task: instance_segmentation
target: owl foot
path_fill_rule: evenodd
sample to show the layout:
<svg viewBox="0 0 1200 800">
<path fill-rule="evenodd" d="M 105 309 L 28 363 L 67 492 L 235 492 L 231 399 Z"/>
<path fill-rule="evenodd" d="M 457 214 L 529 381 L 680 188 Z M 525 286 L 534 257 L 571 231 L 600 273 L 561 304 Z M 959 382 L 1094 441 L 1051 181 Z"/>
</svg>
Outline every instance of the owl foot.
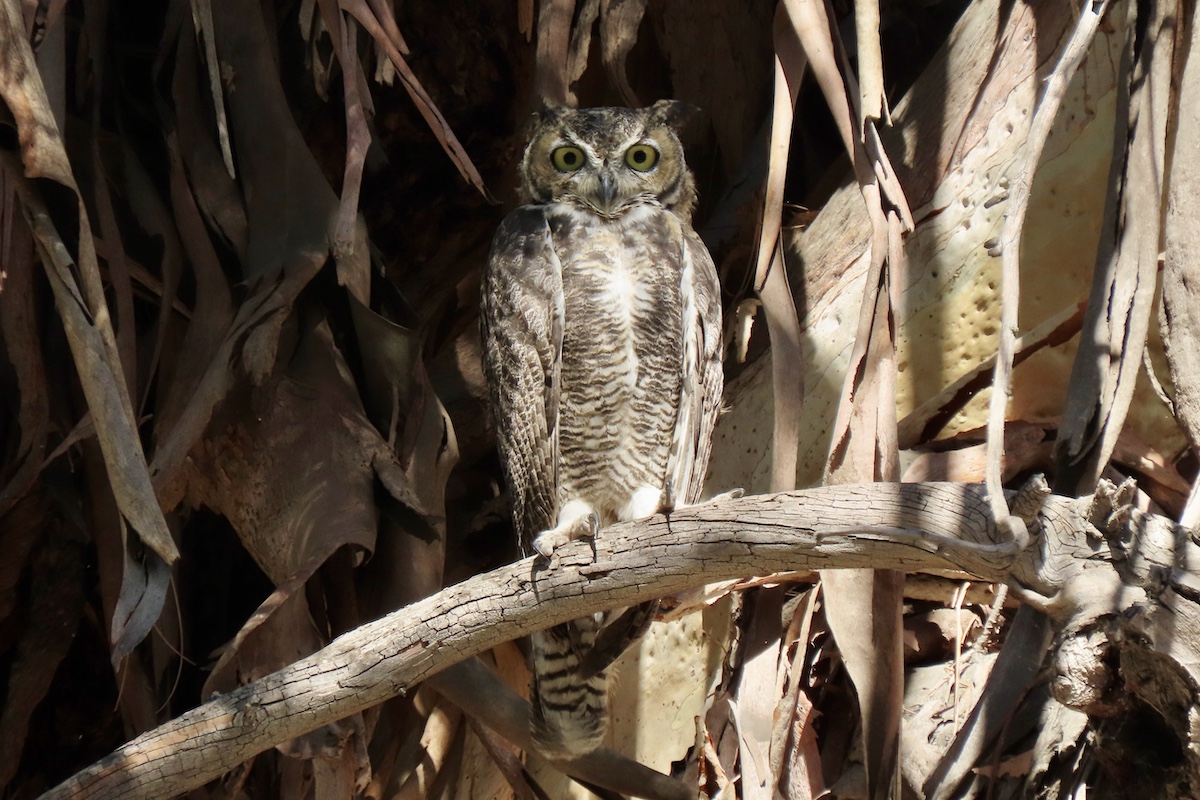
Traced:
<svg viewBox="0 0 1200 800">
<path fill-rule="evenodd" d="M 534 539 L 532 545 L 535 552 L 542 557 L 549 558 L 555 549 L 571 541 L 583 538 L 594 539 L 599 532 L 600 522 L 598 514 L 593 511 L 567 519 L 554 528 L 543 532 Z"/>
<path fill-rule="evenodd" d="M 735 488 L 715 495 L 706 502 L 714 502 L 732 499 L 741 499 L 745 494 L 745 490 L 742 488 Z"/>
<path fill-rule="evenodd" d="M 676 496 L 672 479 L 668 477 L 665 481 L 660 493 L 656 513 L 661 514 L 668 515 L 676 509 Z"/>
</svg>

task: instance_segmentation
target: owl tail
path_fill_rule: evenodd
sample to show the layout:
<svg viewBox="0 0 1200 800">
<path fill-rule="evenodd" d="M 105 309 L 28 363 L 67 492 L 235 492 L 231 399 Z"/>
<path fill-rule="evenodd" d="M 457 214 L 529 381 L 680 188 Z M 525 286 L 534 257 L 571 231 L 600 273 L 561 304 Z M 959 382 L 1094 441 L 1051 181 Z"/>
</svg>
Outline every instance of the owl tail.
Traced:
<svg viewBox="0 0 1200 800">
<path fill-rule="evenodd" d="M 585 617 L 531 635 L 533 676 L 532 693 L 534 743 L 541 755 L 554 760 L 570 760 L 595 750 L 601 743 L 608 725 L 607 675 L 604 670 L 584 678 L 581 669 L 581 655 L 591 650 L 602 622 L 594 617 Z"/>
</svg>

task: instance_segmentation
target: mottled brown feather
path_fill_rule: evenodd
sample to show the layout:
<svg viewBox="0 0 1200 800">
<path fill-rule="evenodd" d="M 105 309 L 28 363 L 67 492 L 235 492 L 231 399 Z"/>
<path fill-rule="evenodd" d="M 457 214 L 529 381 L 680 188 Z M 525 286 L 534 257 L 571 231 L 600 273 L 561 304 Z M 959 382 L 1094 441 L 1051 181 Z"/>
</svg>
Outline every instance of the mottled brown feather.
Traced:
<svg viewBox="0 0 1200 800">
<path fill-rule="evenodd" d="M 484 357 L 501 459 L 512 500 L 514 526 L 523 552 L 531 554 L 535 538 L 560 524 L 559 513 L 572 500 L 588 504 L 604 526 L 646 510 L 644 497 L 656 494 L 669 480 L 680 502 L 693 503 L 700 497 L 722 390 L 720 289 L 713 261 L 689 222 L 696 193 L 673 124 L 683 107 L 668 100 L 646 109 L 551 110 L 543 114 L 521 163 L 525 194 L 531 202 L 508 215 L 497 230 L 483 283 L 481 310 Z M 540 750 L 553 757 L 574 757 L 599 745 L 607 725 L 607 665 L 648 625 L 654 606 L 587 616 L 532 636 L 534 734 Z M 585 163 L 573 173 L 555 168 L 552 152 L 562 146 L 580 147 Z M 624 156 L 634 146 L 652 146 L 659 156 L 652 169 L 636 170 Z"/>
</svg>

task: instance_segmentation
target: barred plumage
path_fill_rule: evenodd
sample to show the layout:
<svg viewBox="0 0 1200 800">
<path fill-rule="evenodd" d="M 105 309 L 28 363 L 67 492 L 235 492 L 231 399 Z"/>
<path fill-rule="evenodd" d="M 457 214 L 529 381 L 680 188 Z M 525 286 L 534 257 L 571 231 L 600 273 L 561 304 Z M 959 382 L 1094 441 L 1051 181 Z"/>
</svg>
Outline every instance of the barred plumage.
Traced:
<svg viewBox="0 0 1200 800">
<path fill-rule="evenodd" d="M 527 204 L 507 216 L 496 233 L 483 284 L 481 313 L 484 353 L 499 450 L 512 498 L 514 524 L 524 553 L 548 552 L 556 543 L 592 532 L 595 527 L 654 514 L 673 501 L 696 502 L 702 486 L 721 390 L 719 285 L 712 259 L 689 223 L 696 192 L 673 127 L 685 111 L 685 105 L 666 101 L 645 109 L 551 110 L 543 113 L 521 164 Z M 570 758 L 596 748 L 607 725 L 606 668 L 651 616 L 651 607 L 595 614 L 532 636 L 534 733 L 540 751 L 551 757 Z"/>
</svg>

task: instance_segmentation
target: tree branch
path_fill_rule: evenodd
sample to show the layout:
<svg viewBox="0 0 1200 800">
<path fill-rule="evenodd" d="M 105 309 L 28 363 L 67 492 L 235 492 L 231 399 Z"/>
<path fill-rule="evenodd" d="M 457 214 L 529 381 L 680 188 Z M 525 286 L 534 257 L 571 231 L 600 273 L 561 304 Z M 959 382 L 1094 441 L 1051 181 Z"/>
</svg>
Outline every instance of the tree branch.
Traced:
<svg viewBox="0 0 1200 800">
<path fill-rule="evenodd" d="M 1015 580 L 1044 595 L 1053 595 L 1085 560 L 1097 558 L 1096 531 L 1087 520 L 1090 502 L 1043 495 L 1039 489 L 1022 490 L 1013 501 L 1013 512 L 1027 520 L 1034 544 L 1022 553 L 1000 537 L 992 521 L 982 486 L 947 483 L 919 484 L 854 484 L 712 502 L 605 529 L 594 543 L 576 542 L 557 549 L 552 563 L 528 558 L 470 579 L 341 636 L 321 650 L 273 674 L 214 699 L 133 740 L 49 792 L 42 798 L 153 798 L 173 796 L 204 784 L 274 745 L 403 693 L 441 670 L 499 644 L 583 615 L 656 598 L 718 580 L 791 570 L 869 567 L 918 572 L 956 571 L 987 581 Z M 566 772 L 603 785 L 615 754 L 599 753 L 562 766 Z M 519 711 L 508 719 L 524 720 Z"/>
</svg>

